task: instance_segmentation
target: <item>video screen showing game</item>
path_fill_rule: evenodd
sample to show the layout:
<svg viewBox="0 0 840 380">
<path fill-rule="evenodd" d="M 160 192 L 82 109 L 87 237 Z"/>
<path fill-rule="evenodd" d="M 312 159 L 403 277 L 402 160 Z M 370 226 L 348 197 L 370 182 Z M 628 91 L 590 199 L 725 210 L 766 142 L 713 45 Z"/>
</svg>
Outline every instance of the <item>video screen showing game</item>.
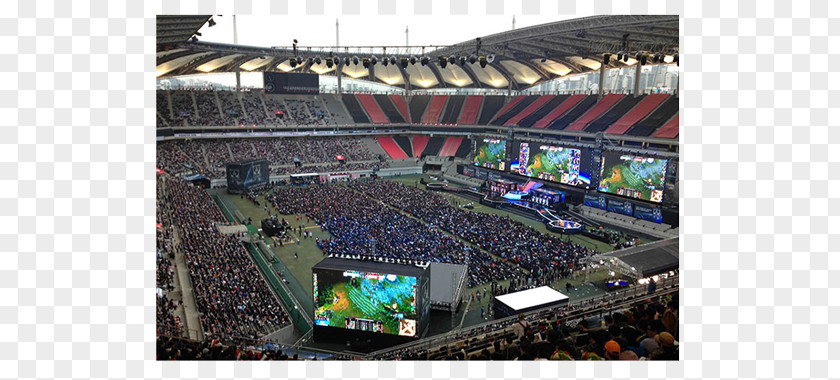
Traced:
<svg viewBox="0 0 840 380">
<path fill-rule="evenodd" d="M 531 146 L 527 143 L 520 144 L 520 161 L 519 173 L 526 176 L 565 184 L 575 186 L 580 183 L 579 175 L 580 169 L 581 151 L 578 149 L 559 147 L 547 145 Z"/>
<path fill-rule="evenodd" d="M 667 160 L 648 157 L 641 157 L 629 155 L 617 155 L 605 154 L 602 159 L 601 176 L 599 191 L 642 200 L 661 203 L 663 194 Z"/>
<path fill-rule="evenodd" d="M 414 277 L 347 270 L 326 270 L 318 269 L 313 271 L 313 292 L 315 304 L 314 320 L 316 325 L 414 337 L 418 336 L 417 287 L 417 278 Z"/>
<path fill-rule="evenodd" d="M 476 155 L 474 159 L 474 165 L 486 168 L 501 170 L 505 170 L 505 152 L 506 142 L 503 140 L 483 139 L 483 144 L 476 148 Z"/>
</svg>

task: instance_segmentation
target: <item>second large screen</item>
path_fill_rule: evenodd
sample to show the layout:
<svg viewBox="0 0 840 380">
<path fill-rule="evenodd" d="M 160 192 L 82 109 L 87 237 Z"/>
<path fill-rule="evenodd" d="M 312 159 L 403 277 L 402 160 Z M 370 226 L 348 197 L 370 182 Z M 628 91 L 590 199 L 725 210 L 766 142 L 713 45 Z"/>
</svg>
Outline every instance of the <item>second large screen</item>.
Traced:
<svg viewBox="0 0 840 380">
<path fill-rule="evenodd" d="M 546 145 L 533 145 L 526 143 L 520 143 L 519 174 L 539 179 L 557 182 L 574 186 L 579 184 L 579 179 L 581 151 L 577 149 L 568 148 Z"/>
<path fill-rule="evenodd" d="M 474 159 L 474 165 L 482 167 L 500 170 L 505 170 L 505 150 L 506 144 L 504 140 L 483 139 L 483 144 L 477 147 L 476 151 L 476 155 Z"/>
<path fill-rule="evenodd" d="M 641 157 L 629 155 L 623 155 L 605 154 L 602 161 L 601 176 L 599 187 L 600 191 L 653 202 L 662 202 L 665 178 L 665 170 L 668 160 L 645 157 Z"/>
<path fill-rule="evenodd" d="M 314 270 L 313 275 L 313 292 L 315 304 L 315 324 L 318 325 L 406 336 L 418 336 L 417 293 L 417 278 L 405 276 L 346 270 Z"/>
</svg>

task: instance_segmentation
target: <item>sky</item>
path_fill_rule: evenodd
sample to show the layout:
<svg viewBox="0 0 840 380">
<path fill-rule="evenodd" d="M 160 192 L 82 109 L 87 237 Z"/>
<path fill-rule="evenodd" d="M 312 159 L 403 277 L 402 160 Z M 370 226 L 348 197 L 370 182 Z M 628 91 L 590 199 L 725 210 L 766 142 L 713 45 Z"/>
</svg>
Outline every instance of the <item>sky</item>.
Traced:
<svg viewBox="0 0 840 380">
<path fill-rule="evenodd" d="M 555 14 L 535 15 L 511 14 L 479 17 L 462 15 L 415 15 L 381 16 L 377 17 L 336 15 L 298 17 L 277 15 L 273 16 L 237 16 L 238 44 L 262 47 L 279 46 L 291 46 L 293 39 L 297 39 L 299 48 L 309 46 L 335 46 L 336 41 L 335 24 L 338 17 L 340 35 L 339 38 L 340 46 L 405 46 L 406 40 L 405 30 L 407 25 L 409 30 L 409 44 L 413 46 L 427 45 L 446 46 L 493 34 L 511 30 L 513 16 L 516 15 L 516 29 L 574 18 Z M 217 16 L 213 16 L 217 24 L 210 28 L 206 23 L 200 31 L 199 41 L 233 43 L 233 17 L 229 15 Z"/>
</svg>

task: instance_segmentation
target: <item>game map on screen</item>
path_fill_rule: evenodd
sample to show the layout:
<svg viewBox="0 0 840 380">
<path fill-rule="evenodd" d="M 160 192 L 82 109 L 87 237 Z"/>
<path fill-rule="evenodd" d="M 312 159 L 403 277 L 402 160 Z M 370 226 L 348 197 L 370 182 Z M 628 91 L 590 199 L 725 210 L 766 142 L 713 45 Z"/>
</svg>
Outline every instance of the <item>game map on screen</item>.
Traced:
<svg viewBox="0 0 840 380">
<path fill-rule="evenodd" d="M 581 150 L 575 149 L 545 145 L 538 146 L 538 149 L 532 149 L 536 147 L 529 147 L 527 143 L 522 143 L 520 147 L 520 160 L 519 173 L 529 177 L 571 185 L 573 186 L 578 185 L 579 181 Z"/>
<path fill-rule="evenodd" d="M 662 202 L 662 198 L 664 187 L 667 160 L 648 157 L 641 157 L 629 155 L 603 155 L 599 191 L 605 192 L 642 200 L 656 202 Z"/>
<path fill-rule="evenodd" d="M 346 270 L 320 270 L 313 271 L 313 292 L 315 304 L 315 324 L 318 325 L 406 336 L 417 336 L 417 277 Z"/>
<path fill-rule="evenodd" d="M 482 167 L 500 170 L 505 170 L 505 152 L 506 142 L 502 140 L 483 139 L 483 144 L 476 149 L 477 154 L 474 159 L 474 165 Z"/>
</svg>

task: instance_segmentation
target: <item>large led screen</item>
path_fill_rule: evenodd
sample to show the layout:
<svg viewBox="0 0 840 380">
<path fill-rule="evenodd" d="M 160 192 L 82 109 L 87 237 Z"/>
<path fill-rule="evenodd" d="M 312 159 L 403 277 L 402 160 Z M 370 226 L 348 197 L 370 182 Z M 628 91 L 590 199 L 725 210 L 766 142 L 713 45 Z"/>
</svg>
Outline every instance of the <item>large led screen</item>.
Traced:
<svg viewBox="0 0 840 380">
<path fill-rule="evenodd" d="M 413 277 L 369 272 L 313 269 L 313 293 L 315 304 L 314 320 L 316 325 L 414 337 L 418 336 L 417 287 L 417 278 Z"/>
<path fill-rule="evenodd" d="M 503 140 L 483 139 L 483 144 L 476 148 L 476 155 L 474 158 L 474 165 L 486 168 L 501 170 L 505 170 L 505 152 L 506 142 Z"/>
<path fill-rule="evenodd" d="M 602 159 L 601 176 L 599 191 L 653 202 L 662 202 L 662 198 L 664 187 L 667 160 L 647 157 L 641 157 L 629 155 L 623 155 L 605 154 Z"/>
<path fill-rule="evenodd" d="M 546 145 L 530 145 L 527 143 L 520 143 L 519 170 L 519 174 L 534 178 L 561 183 L 574 186 L 578 185 L 580 182 L 579 176 L 580 168 L 581 150 L 576 149 Z"/>
</svg>

